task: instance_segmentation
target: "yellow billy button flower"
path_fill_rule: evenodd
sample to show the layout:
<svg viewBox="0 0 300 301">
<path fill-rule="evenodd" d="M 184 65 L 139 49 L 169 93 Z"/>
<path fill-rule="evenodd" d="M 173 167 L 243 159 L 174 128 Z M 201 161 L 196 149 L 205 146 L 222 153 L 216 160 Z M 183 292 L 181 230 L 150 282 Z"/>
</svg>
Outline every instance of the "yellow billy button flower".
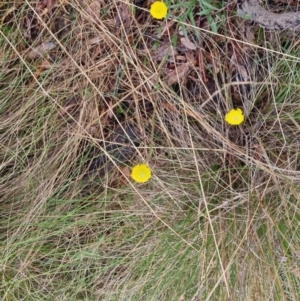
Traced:
<svg viewBox="0 0 300 301">
<path fill-rule="evenodd" d="M 233 125 L 237 125 L 241 124 L 244 120 L 244 116 L 242 110 L 239 108 L 235 109 L 231 109 L 225 116 L 225 120 L 228 124 Z"/>
<path fill-rule="evenodd" d="M 151 5 L 150 10 L 150 12 L 151 16 L 155 19 L 164 19 L 162 18 L 166 17 L 168 9 L 166 4 L 164 2 L 160 1 L 156 1 Z"/>
<path fill-rule="evenodd" d="M 135 165 L 132 169 L 131 174 L 132 179 L 139 183 L 143 183 L 148 181 L 151 177 L 151 170 L 148 165 L 144 164 L 137 164 L 139 165 Z"/>
</svg>

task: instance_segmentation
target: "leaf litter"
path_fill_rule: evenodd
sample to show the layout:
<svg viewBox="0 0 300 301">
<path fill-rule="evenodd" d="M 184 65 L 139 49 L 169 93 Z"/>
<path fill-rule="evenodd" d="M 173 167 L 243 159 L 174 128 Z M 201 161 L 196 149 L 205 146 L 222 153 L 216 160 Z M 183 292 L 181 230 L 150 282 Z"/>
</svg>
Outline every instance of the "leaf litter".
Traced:
<svg viewBox="0 0 300 301">
<path fill-rule="evenodd" d="M 219 36 L 212 36 L 211 40 L 201 38 L 199 41 L 199 34 L 195 35 L 192 30 L 177 26 L 173 20 L 167 20 L 163 22 L 151 21 L 153 26 L 144 26 L 143 22 L 149 22 L 142 11 L 138 20 L 134 20 L 134 11 L 128 4 L 121 2 L 110 5 L 114 16 L 107 24 L 107 29 L 116 36 L 123 35 L 122 40 L 126 35 L 131 44 L 134 40 L 137 58 L 146 58 L 150 56 L 151 61 L 163 72 L 152 74 L 150 81 L 155 84 L 162 80 L 170 87 L 180 84 L 187 95 L 192 98 L 185 100 L 198 105 L 209 103 L 210 95 L 216 95 L 212 98 L 223 102 L 223 95 L 218 90 L 217 81 L 221 86 L 227 83 L 220 76 L 222 72 L 233 76 L 227 80 L 232 83 L 238 78 L 245 82 L 253 81 L 252 74 L 249 70 L 249 64 L 244 62 L 245 52 L 251 56 L 252 49 L 236 41 L 243 40 L 254 43 L 256 29 L 250 27 L 246 22 L 244 36 L 241 31 L 234 30 L 236 25 L 240 26 L 238 18 L 230 18 L 226 21 L 226 25 L 233 40 L 223 39 Z M 44 37 L 42 33 L 46 32 L 34 14 L 29 10 L 22 24 L 22 29 L 30 43 L 35 45 L 28 51 L 27 58 L 32 60 L 42 58 L 51 53 L 55 48 L 55 56 L 59 56 L 61 49 L 57 49 L 56 43 Z M 50 27 L 61 41 L 68 31 L 70 23 L 67 13 L 70 8 L 65 2 L 57 2 L 53 0 L 44 0 L 36 6 L 37 11 L 46 24 L 50 23 Z M 115 53 L 119 51 L 115 44 L 104 39 L 102 35 L 95 33 L 86 36 L 81 42 L 85 42 L 86 52 L 81 57 L 75 54 L 74 59 L 80 61 L 86 65 L 95 68 L 98 64 L 97 60 L 105 53 Z M 104 5 L 102 1 L 83 2 L 85 23 L 91 20 L 97 24 Z M 128 83 L 123 82 L 121 73 L 120 87 L 115 78 L 106 79 L 108 83 L 104 89 L 105 93 L 122 94 L 128 87 Z M 243 104 L 247 116 L 250 116 L 252 108 L 248 100 L 248 95 L 244 94 L 233 84 L 233 102 L 237 104 Z M 219 44 L 226 45 L 228 51 L 227 56 L 233 59 L 219 63 L 216 58 L 218 50 L 215 46 Z M 195 17 L 195 23 L 204 26 L 209 21 L 203 13 Z M 48 56 L 41 64 L 41 70 L 50 68 L 51 62 Z M 144 29 L 144 38 L 135 40 L 139 27 Z M 83 24 L 78 24 L 74 31 L 81 32 Z M 114 101 L 110 100 L 109 106 L 114 108 Z M 100 111 L 106 110 L 104 105 L 100 104 Z M 114 63 L 113 69 L 117 71 L 118 63 Z M 120 63 L 120 58 L 115 56 L 114 61 Z M 115 118 L 110 109 L 110 120 Z M 216 15 L 223 11 L 214 9 Z M 9 9 L 9 13 L 16 10 L 15 6 L 13 10 Z M 249 92 L 244 85 L 243 91 Z M 49 13 L 53 14 L 50 21 Z M 154 48 L 154 41 L 158 46 Z M 40 43 L 43 37 L 45 42 Z M 119 123 L 116 119 L 113 123 Z M 109 91 L 113 88 L 113 92 Z"/>
<path fill-rule="evenodd" d="M 156 75 L 152 78 L 157 82 L 162 79 L 169 86 L 173 86 L 178 83 L 184 86 L 194 85 L 197 72 L 201 75 L 202 82 L 213 88 L 216 85 L 211 84 L 212 80 L 210 76 L 206 76 L 211 72 L 207 67 L 208 59 L 214 70 L 220 70 L 220 66 L 216 65 L 213 52 L 214 47 L 208 46 L 208 41 L 195 43 L 197 39 L 191 30 L 186 31 L 181 25 L 179 33 L 177 32 L 176 25 L 172 20 L 166 20 L 162 25 L 162 30 L 155 32 L 150 27 L 146 31 L 150 37 L 156 34 L 157 47 L 154 47 L 153 40 L 146 38 L 141 44 L 137 43 L 137 53 L 145 57 L 150 57 L 155 64 L 158 64 L 163 72 L 160 76 Z M 133 13 L 128 4 L 122 2 L 112 6 L 114 10 L 114 22 L 116 26 L 114 32 L 115 35 L 123 34 L 129 37 L 134 28 L 133 21 Z M 101 35 L 96 34 L 91 36 L 87 40 L 87 48 L 90 53 L 90 58 L 97 58 L 104 54 L 104 49 L 108 46 L 102 47 L 101 45 L 108 45 Z M 86 20 L 90 18 L 97 23 L 103 4 L 101 1 L 93 1 L 83 4 Z M 35 47 L 28 53 L 28 58 L 35 59 L 42 57 L 47 53 L 55 49 L 56 45 L 52 42 L 45 42 Z M 241 64 L 235 64 L 236 67 L 228 66 L 229 73 L 239 73 L 245 82 L 245 74 L 247 74 L 247 69 Z M 54 1 L 43 1 L 38 8 L 41 10 L 54 11 L 57 7 Z M 207 93 L 198 88 L 198 84 L 193 87 L 193 91 L 199 90 L 204 95 Z M 200 23 L 207 22 L 204 15 L 198 18 Z M 170 37 L 178 35 L 177 42 L 171 41 Z M 114 107 L 114 103 L 110 99 L 109 106 Z M 110 121 L 114 118 L 109 109 Z M 248 39 L 252 32 L 248 30 L 247 35 Z M 214 93 L 210 87 L 208 93 Z M 88 65 L 92 66 L 92 60 Z M 101 108 L 100 112 L 106 109 Z M 82 57 L 83 62 L 86 59 Z M 58 27 L 61 24 L 57 23 Z"/>
</svg>

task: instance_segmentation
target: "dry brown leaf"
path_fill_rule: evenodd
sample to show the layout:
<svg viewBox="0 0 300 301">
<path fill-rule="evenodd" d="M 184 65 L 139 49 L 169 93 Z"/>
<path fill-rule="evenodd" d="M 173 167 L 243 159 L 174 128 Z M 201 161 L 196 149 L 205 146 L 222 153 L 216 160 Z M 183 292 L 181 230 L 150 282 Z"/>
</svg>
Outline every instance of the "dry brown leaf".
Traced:
<svg viewBox="0 0 300 301">
<path fill-rule="evenodd" d="M 182 26 L 179 26 L 178 30 L 178 34 L 181 36 L 184 36 L 184 32 Z"/>
<path fill-rule="evenodd" d="M 188 49 L 193 50 L 197 49 L 197 46 L 187 38 L 183 37 L 180 38 L 182 44 Z"/>
<path fill-rule="evenodd" d="M 88 43 L 91 45 L 97 44 L 101 41 L 103 41 L 103 37 L 97 36 L 98 37 L 91 38 Z"/>
<path fill-rule="evenodd" d="M 154 62 L 160 62 L 166 57 L 174 57 L 177 53 L 173 46 L 168 43 L 165 43 L 160 46 L 155 50 L 151 53 L 151 56 Z"/>
<path fill-rule="evenodd" d="M 197 61 L 195 58 L 195 52 L 190 51 L 185 53 L 187 62 L 191 63 L 189 64 L 194 66 L 197 65 L 198 62 Z"/>
<path fill-rule="evenodd" d="M 176 62 L 181 62 L 179 61 L 186 62 L 187 61 L 187 57 L 184 55 L 177 55 L 176 58 Z"/>
<path fill-rule="evenodd" d="M 253 32 L 252 31 L 252 27 L 251 27 L 246 23 L 247 25 L 245 27 L 245 37 L 247 42 L 251 44 L 255 44 L 255 36 Z"/>
<path fill-rule="evenodd" d="M 95 1 L 90 4 L 90 5 L 85 8 L 86 13 L 96 21 L 98 21 L 100 13 L 101 6 L 100 1 Z"/>
<path fill-rule="evenodd" d="M 129 167 L 127 166 L 126 166 L 121 169 L 124 175 L 129 178 L 130 176 L 131 171 Z"/>
<path fill-rule="evenodd" d="M 178 82 L 182 79 L 183 79 L 187 72 L 188 72 L 190 65 L 190 63 L 186 63 L 179 66 L 174 70 L 167 74 L 166 78 L 169 85 L 171 85 Z"/>
<path fill-rule="evenodd" d="M 57 45 L 52 42 L 45 42 L 40 45 L 34 48 L 28 53 L 27 57 L 30 59 L 38 58 L 43 56 L 47 51 L 50 51 L 56 47 L 56 46 Z"/>
<path fill-rule="evenodd" d="M 45 59 L 43 60 L 42 61 L 39 67 L 43 69 L 51 69 L 49 68 L 53 67 L 53 65 L 49 60 Z"/>
<path fill-rule="evenodd" d="M 121 2 L 117 9 L 118 11 L 116 18 L 116 26 L 118 27 L 122 25 L 127 33 L 129 33 L 129 31 L 132 19 L 130 11 L 130 7 L 126 4 Z"/>
</svg>

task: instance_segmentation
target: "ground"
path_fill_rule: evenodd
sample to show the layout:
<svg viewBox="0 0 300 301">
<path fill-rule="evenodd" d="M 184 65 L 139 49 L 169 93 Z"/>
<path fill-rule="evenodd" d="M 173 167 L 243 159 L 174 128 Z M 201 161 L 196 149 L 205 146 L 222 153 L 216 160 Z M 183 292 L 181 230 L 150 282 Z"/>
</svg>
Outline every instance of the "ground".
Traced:
<svg viewBox="0 0 300 301">
<path fill-rule="evenodd" d="M 246 16 L 237 16 L 235 1 L 166 0 L 167 17 L 156 20 L 149 12 L 153 1 L 57 0 L 28 1 L 14 0 L 0 3 L 0 49 L 1 199 L 0 236 L 1 240 L 0 293 L 1 300 L 144 300 L 180 301 L 225 300 L 300 300 L 300 218 L 299 213 L 300 151 L 300 58 L 299 34 L 291 30 L 265 30 Z M 276 13 L 299 10 L 296 1 L 259 1 L 265 8 Z M 138 184 L 131 176 L 132 167 L 145 163 L 151 170 L 151 179 Z M 225 117 L 233 109 L 243 114 L 233 126 Z"/>
</svg>

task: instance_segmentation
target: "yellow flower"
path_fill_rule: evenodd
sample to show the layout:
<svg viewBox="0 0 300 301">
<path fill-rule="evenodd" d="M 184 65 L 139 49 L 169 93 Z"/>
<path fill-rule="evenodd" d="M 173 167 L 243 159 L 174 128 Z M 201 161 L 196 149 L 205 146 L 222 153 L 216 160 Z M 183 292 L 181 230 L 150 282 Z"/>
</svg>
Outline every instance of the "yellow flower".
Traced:
<svg viewBox="0 0 300 301">
<path fill-rule="evenodd" d="M 150 9 L 150 13 L 153 18 L 158 19 L 164 19 L 162 18 L 166 17 L 168 9 L 165 3 L 161 1 L 156 1 L 151 5 Z"/>
<path fill-rule="evenodd" d="M 225 121 L 231 125 L 237 125 L 241 124 L 244 120 L 244 116 L 242 110 L 239 108 L 235 109 L 231 109 L 225 116 Z"/>
<path fill-rule="evenodd" d="M 148 181 L 151 177 L 151 169 L 145 164 L 137 164 L 139 165 L 135 165 L 132 169 L 131 174 L 132 179 L 139 183 L 143 183 Z"/>
</svg>

